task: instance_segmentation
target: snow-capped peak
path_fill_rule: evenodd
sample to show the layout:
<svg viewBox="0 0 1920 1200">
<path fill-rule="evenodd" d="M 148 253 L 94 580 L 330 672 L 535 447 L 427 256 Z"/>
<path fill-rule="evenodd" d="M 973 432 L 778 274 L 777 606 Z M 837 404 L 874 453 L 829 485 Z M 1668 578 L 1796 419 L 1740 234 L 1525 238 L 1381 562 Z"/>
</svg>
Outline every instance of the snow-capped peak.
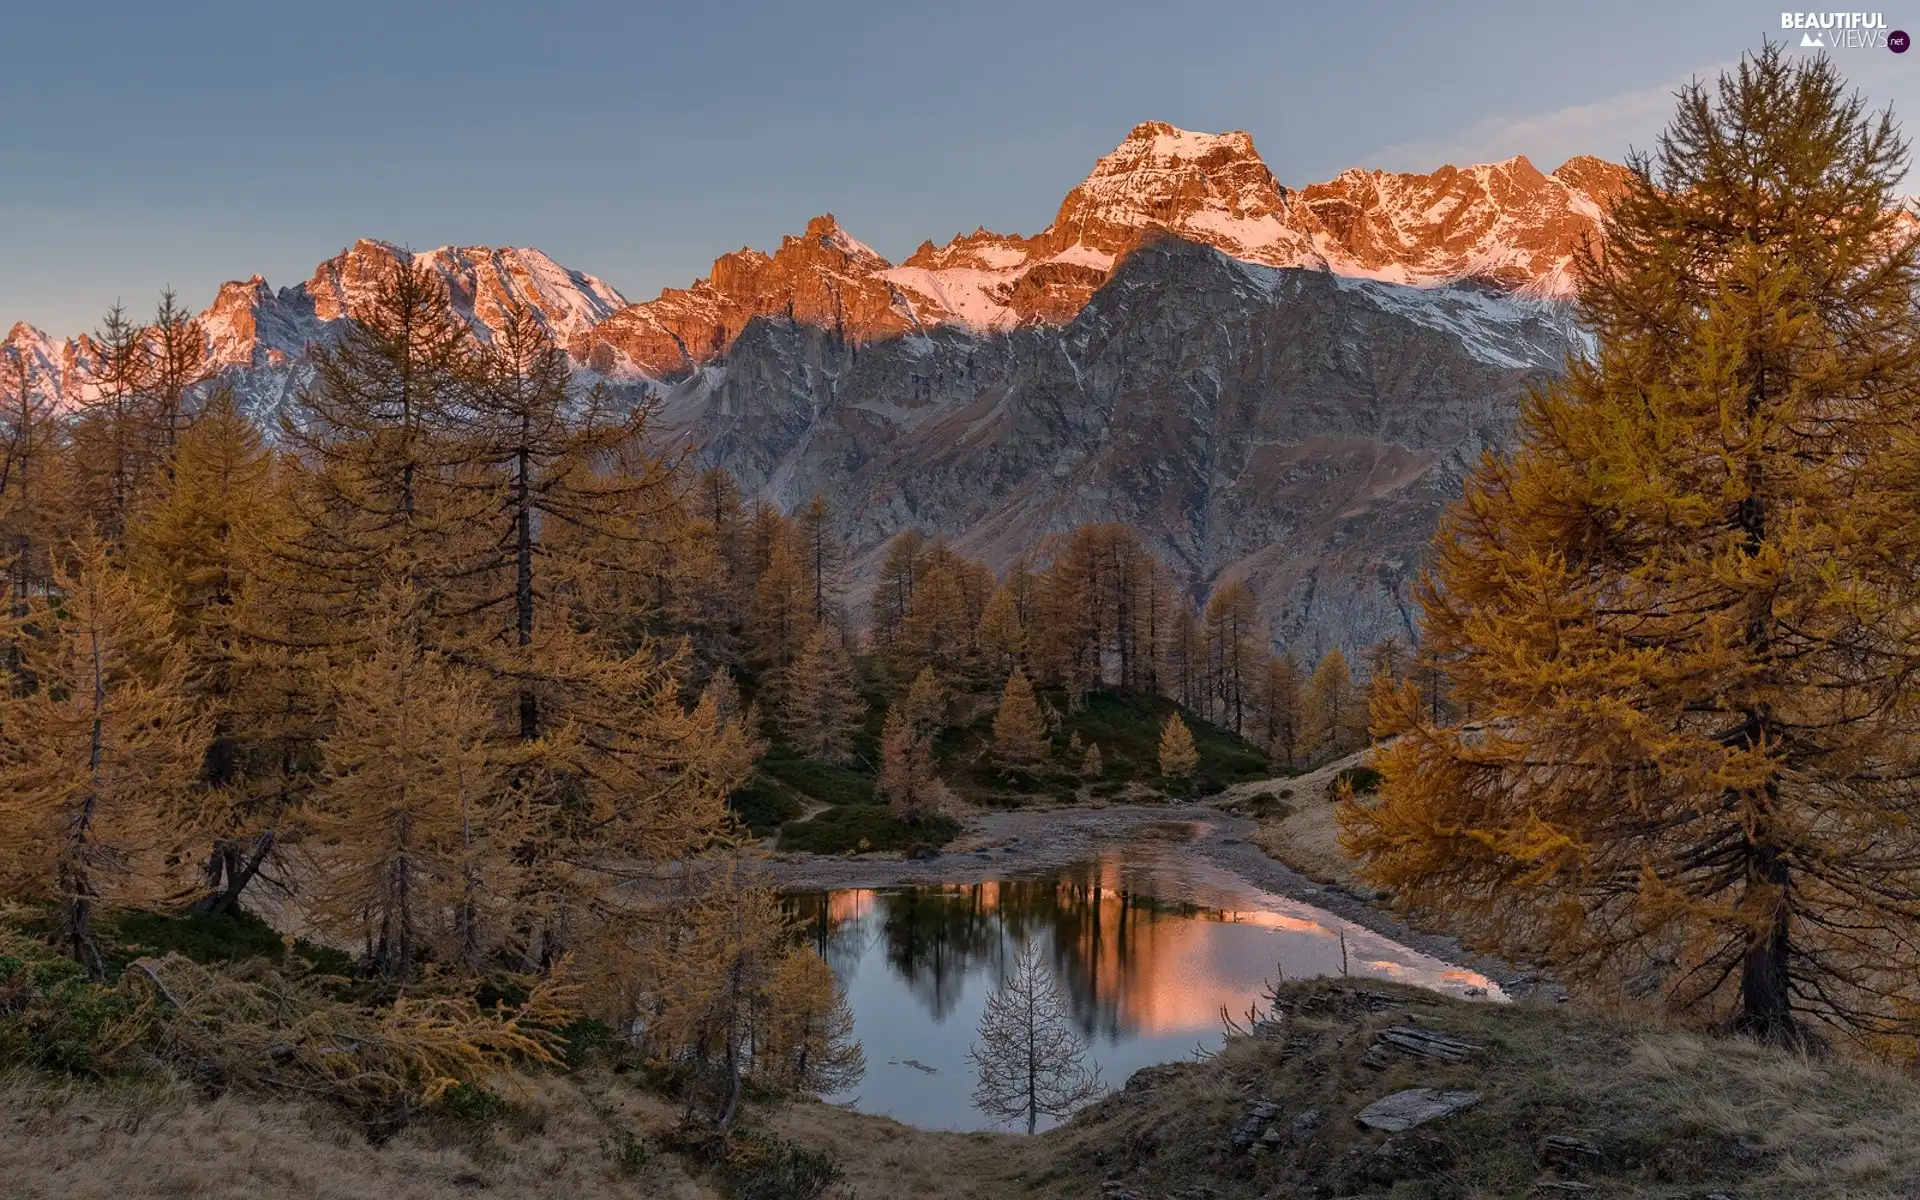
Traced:
<svg viewBox="0 0 1920 1200">
<path fill-rule="evenodd" d="M 707 279 L 632 305 L 612 287 L 530 248 L 444 247 L 417 253 L 385 240 L 363 239 L 326 261 L 302 284 L 274 291 L 259 277 L 228 283 L 202 318 L 212 361 L 225 368 L 284 368 L 340 320 L 362 311 L 399 262 L 421 262 L 436 271 L 477 338 L 488 340 L 513 305 L 527 305 L 577 360 L 604 374 L 677 375 L 722 354 L 756 317 L 780 317 L 823 326 L 851 340 L 900 335 L 947 323 L 987 330 L 1070 320 L 1127 254 L 1159 230 L 1212 247 L 1237 260 L 1263 266 L 1323 269 L 1347 276 L 1425 287 L 1466 278 L 1549 300 L 1572 295 L 1576 253 L 1625 184 L 1623 167 L 1579 156 L 1546 175 L 1524 157 L 1419 175 L 1355 169 L 1296 191 L 1280 184 L 1245 132 L 1201 133 L 1150 120 L 1135 126 L 1064 198 L 1051 225 L 1029 238 L 977 229 L 938 245 L 928 241 L 897 267 L 823 213 L 769 253 L 747 248 L 719 257 Z M 87 352 L 80 339 L 60 343 L 17 327 L 7 342 L 63 378 Z"/>
</svg>

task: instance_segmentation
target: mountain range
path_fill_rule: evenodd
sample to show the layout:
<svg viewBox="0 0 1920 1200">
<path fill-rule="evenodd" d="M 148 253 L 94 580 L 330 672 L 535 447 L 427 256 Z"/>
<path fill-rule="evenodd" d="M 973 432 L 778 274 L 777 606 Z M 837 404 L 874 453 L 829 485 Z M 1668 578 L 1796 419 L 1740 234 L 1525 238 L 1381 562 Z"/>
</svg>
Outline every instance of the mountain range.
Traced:
<svg viewBox="0 0 1920 1200">
<path fill-rule="evenodd" d="M 1577 252 L 1626 183 L 1624 167 L 1582 156 L 1544 174 L 1525 158 L 1416 175 L 1354 170 L 1298 190 L 1280 184 L 1244 133 L 1205 134 L 1141 123 L 1063 199 L 1052 225 L 1031 237 L 976 229 L 892 263 L 823 214 L 769 253 L 746 248 L 719 257 L 708 277 L 641 303 L 530 248 L 447 247 L 419 254 L 367 239 L 320 264 L 308 281 L 275 290 L 259 277 L 225 284 L 201 318 L 211 361 L 255 412 L 270 414 L 303 382 L 307 347 L 328 340 L 399 262 L 416 257 L 435 269 L 478 339 L 488 338 L 511 303 L 530 307 L 586 376 L 658 404 L 657 435 L 737 474 L 746 490 L 789 509 L 819 491 L 841 508 L 853 546 L 856 596 L 890 535 L 916 524 L 1001 567 L 1051 534 L 1088 520 L 1128 520 L 1203 593 L 1227 577 L 1247 577 L 1261 598 L 1276 640 L 1308 654 L 1411 632 L 1407 588 L 1439 511 L 1483 448 L 1505 445 L 1519 399 L 1585 344 L 1570 309 Z M 37 385 L 68 402 L 82 398 L 93 342 L 15 325 L 0 350 L 25 356 Z"/>
</svg>

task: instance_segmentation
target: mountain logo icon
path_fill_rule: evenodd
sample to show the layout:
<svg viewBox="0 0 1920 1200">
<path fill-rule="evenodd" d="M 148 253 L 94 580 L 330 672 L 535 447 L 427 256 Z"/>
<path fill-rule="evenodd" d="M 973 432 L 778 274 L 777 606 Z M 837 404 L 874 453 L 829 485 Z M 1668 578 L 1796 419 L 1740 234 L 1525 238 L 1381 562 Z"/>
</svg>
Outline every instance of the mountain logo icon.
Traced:
<svg viewBox="0 0 1920 1200">
<path fill-rule="evenodd" d="M 1803 38 L 1800 44 L 1801 48 L 1826 48 L 1822 35 L 1809 32 L 1803 34 Z"/>
</svg>

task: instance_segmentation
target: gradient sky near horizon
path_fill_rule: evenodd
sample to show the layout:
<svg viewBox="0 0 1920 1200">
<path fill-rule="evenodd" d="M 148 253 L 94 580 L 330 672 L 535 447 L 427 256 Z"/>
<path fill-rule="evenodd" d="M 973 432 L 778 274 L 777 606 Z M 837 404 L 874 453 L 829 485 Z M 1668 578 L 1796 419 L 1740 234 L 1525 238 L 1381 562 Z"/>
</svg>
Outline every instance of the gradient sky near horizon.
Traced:
<svg viewBox="0 0 1920 1200">
<path fill-rule="evenodd" d="M 1247 0 L 779 4 L 756 0 L 655 3 L 351 0 L 309 5 L 102 0 L 79 6 L 39 0 L 8 12 L 0 87 L 0 331 L 21 319 L 62 335 L 90 328 L 116 298 L 143 313 L 169 282 L 197 309 L 223 280 L 258 273 L 284 287 L 360 236 L 425 248 L 447 244 L 533 245 L 640 300 L 703 275 L 716 255 L 746 245 L 768 248 L 824 210 L 891 259 L 980 224 L 1001 232 L 1037 233 L 1069 189 L 1140 120 L 1158 119 L 1196 130 L 1246 129 L 1282 183 L 1308 184 L 1352 166 L 1418 170 L 1527 153 L 1545 170 L 1577 152 L 1616 158 L 1651 141 L 1671 111 L 1671 90 L 1779 34 L 1780 6 L 1729 2 L 1569 4 Z M 1835 57 L 1871 102 L 1920 114 L 1920 55 L 1845 49 Z M 1920 0 L 1887 22 L 1920 33 Z"/>
</svg>

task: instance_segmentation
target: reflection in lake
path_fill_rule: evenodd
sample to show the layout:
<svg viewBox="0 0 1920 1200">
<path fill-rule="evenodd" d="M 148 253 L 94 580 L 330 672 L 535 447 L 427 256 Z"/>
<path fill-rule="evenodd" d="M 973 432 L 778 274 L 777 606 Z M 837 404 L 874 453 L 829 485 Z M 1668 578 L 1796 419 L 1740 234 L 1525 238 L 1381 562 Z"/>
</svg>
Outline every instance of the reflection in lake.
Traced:
<svg viewBox="0 0 1920 1200">
<path fill-rule="evenodd" d="M 1347 969 L 1352 975 L 1394 979 L 1460 994 L 1499 994 L 1491 983 L 1310 906 L 1259 891 L 1170 844 L 1146 842 L 1044 878 L 875 890 L 793 893 L 787 901 L 846 989 L 870 1068 L 853 1093 L 828 1098 L 928 1128 L 973 1129 L 991 1126 L 968 1103 L 974 1080 L 965 1056 L 985 1001 L 1021 948 L 1034 943 L 1070 1000 L 1074 1022 L 1112 1086 L 1143 1065 L 1179 1059 L 1219 1040 L 1222 1009 L 1241 1016 L 1256 999 L 1265 980 L 1341 974 L 1344 934 Z"/>
</svg>

